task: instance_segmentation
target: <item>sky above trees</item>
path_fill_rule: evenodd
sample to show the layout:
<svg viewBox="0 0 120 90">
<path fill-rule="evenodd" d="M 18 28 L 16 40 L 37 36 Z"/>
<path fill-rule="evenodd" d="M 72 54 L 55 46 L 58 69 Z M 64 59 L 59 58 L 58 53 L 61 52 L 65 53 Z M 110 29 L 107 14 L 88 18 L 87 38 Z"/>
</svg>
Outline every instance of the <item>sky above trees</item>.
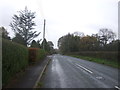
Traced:
<svg viewBox="0 0 120 90">
<path fill-rule="evenodd" d="M 57 46 L 57 42 L 60 37 L 67 34 L 68 33 L 72 33 L 76 31 L 83 32 L 85 33 L 83 34 L 90 34 L 88 35 L 94 34 L 98 32 L 100 28 L 107 28 L 112 29 L 117 35 L 118 33 L 118 1 L 120 0 L 1 0 L 0 3 L 0 13 L 1 11 L 0 18 L 0 25 L 5 27 L 9 33 L 9 34 L 12 38 L 14 36 L 13 31 L 12 31 L 10 26 L 9 26 L 11 21 L 12 23 L 12 18 L 14 14 L 17 14 L 17 11 L 24 10 L 25 6 L 27 6 L 29 10 L 33 11 L 31 12 L 36 12 L 36 16 L 35 21 L 37 26 L 35 27 L 36 31 L 41 32 L 40 36 L 35 39 L 37 40 L 41 38 L 42 38 L 43 30 L 43 20 L 46 19 L 46 39 L 49 41 L 53 41 L 53 42 L 56 48 Z"/>
</svg>

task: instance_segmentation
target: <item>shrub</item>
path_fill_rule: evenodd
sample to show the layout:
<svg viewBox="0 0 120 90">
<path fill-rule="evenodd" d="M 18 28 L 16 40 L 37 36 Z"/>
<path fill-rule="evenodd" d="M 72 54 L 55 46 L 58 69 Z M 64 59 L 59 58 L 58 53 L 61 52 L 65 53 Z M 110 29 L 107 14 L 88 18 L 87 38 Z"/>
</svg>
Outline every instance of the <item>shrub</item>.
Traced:
<svg viewBox="0 0 120 90">
<path fill-rule="evenodd" d="M 31 62 L 35 62 L 44 58 L 46 54 L 46 53 L 43 49 L 35 48 L 29 48 L 29 61 Z"/>
<path fill-rule="evenodd" d="M 19 44 L 3 39 L 2 40 L 2 82 L 3 86 L 8 83 L 12 76 L 21 70 L 25 68 L 28 64 L 28 51 L 27 47 L 25 47 Z"/>
<path fill-rule="evenodd" d="M 35 62 L 37 59 L 37 54 L 38 48 L 29 48 L 29 61 L 31 62 Z"/>
<path fill-rule="evenodd" d="M 43 59 L 46 55 L 46 54 L 45 50 L 41 49 L 38 50 L 38 55 L 37 59 L 39 60 Z"/>
</svg>

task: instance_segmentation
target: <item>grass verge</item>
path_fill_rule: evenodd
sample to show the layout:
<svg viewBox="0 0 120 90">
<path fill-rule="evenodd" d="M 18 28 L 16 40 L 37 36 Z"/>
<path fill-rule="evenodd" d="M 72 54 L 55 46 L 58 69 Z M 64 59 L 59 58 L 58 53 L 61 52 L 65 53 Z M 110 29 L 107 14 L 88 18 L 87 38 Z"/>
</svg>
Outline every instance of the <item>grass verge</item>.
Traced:
<svg viewBox="0 0 120 90">
<path fill-rule="evenodd" d="M 38 82 L 37 87 L 39 87 L 39 88 L 43 86 L 43 83 L 42 82 Z"/>
<path fill-rule="evenodd" d="M 119 65 L 117 60 L 113 61 L 111 61 L 103 59 L 90 57 L 85 56 L 71 55 L 70 56 L 82 59 L 95 62 L 98 63 L 110 66 L 116 68 L 120 68 L 120 63 Z"/>
</svg>

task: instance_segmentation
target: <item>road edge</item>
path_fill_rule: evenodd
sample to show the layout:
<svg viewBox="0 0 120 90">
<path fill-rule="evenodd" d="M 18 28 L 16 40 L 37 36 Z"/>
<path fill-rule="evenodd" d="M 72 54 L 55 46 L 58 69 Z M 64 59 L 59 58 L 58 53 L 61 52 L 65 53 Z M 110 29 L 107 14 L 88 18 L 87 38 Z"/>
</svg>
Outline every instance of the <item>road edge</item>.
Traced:
<svg viewBox="0 0 120 90">
<path fill-rule="evenodd" d="M 35 88 L 36 88 L 38 83 L 42 77 L 45 70 L 50 61 L 50 58 L 48 58 L 48 60 L 42 71 L 39 76 L 35 83 L 36 84 L 32 87 Z"/>
</svg>

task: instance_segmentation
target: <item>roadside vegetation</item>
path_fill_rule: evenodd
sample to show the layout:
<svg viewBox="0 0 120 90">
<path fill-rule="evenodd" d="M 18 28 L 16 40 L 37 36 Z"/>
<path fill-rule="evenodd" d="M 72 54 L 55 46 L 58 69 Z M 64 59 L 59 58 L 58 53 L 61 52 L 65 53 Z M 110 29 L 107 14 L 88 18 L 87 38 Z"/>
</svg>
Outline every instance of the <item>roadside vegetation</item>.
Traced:
<svg viewBox="0 0 120 90">
<path fill-rule="evenodd" d="M 120 44 L 120 40 L 116 38 L 116 34 L 110 29 L 106 28 L 101 28 L 97 34 L 88 35 L 84 35 L 84 33 L 80 32 L 75 32 L 71 34 L 70 33 L 64 36 L 60 37 L 58 41 L 59 53 L 72 56 L 96 62 L 103 64 L 109 65 L 115 67 L 120 67 L 120 62 L 118 58 L 119 58 Z"/>
<path fill-rule="evenodd" d="M 40 60 L 44 59 L 44 58 L 46 55 L 46 51 L 42 49 L 36 48 L 28 48 L 29 54 L 29 62 L 36 62 Z"/>
<path fill-rule="evenodd" d="M 4 86 L 11 78 L 11 77 L 15 75 L 15 73 L 19 72 L 20 71 L 28 66 L 28 51 L 27 47 L 23 47 L 25 46 L 9 41 L 4 39 L 2 41 L 2 80 L 3 78 L 2 83 Z"/>
<path fill-rule="evenodd" d="M 87 60 L 98 63 L 106 65 L 117 68 L 120 68 L 120 65 L 119 65 L 117 60 L 113 61 L 115 60 L 112 61 L 104 59 L 96 58 L 85 56 L 80 56 L 74 55 L 70 55 L 70 56 L 78 58 L 85 60 Z"/>
<path fill-rule="evenodd" d="M 2 31 L 2 36 L 0 38 L 2 37 L 2 85 L 3 89 L 7 84 L 9 84 L 13 77 L 15 77 L 18 73 L 23 72 L 29 65 L 39 62 L 37 61 L 41 62 L 46 56 L 46 55 L 54 53 L 54 50 L 52 41 L 47 41 L 44 37 L 44 40 L 40 39 L 39 38 L 36 42 L 34 39 L 41 34 L 40 33 L 40 32 L 35 31 L 34 25 L 35 27 L 36 25 L 34 21 L 35 16 L 35 12 L 32 12 L 25 7 L 25 10 L 17 12 L 20 14 L 17 14 L 13 15 L 13 20 L 10 24 L 11 28 L 13 31 L 15 35 L 15 37 L 11 38 L 5 27 L 0 27 L 0 31 Z M 43 47 L 44 44 L 44 49 Z"/>
</svg>

